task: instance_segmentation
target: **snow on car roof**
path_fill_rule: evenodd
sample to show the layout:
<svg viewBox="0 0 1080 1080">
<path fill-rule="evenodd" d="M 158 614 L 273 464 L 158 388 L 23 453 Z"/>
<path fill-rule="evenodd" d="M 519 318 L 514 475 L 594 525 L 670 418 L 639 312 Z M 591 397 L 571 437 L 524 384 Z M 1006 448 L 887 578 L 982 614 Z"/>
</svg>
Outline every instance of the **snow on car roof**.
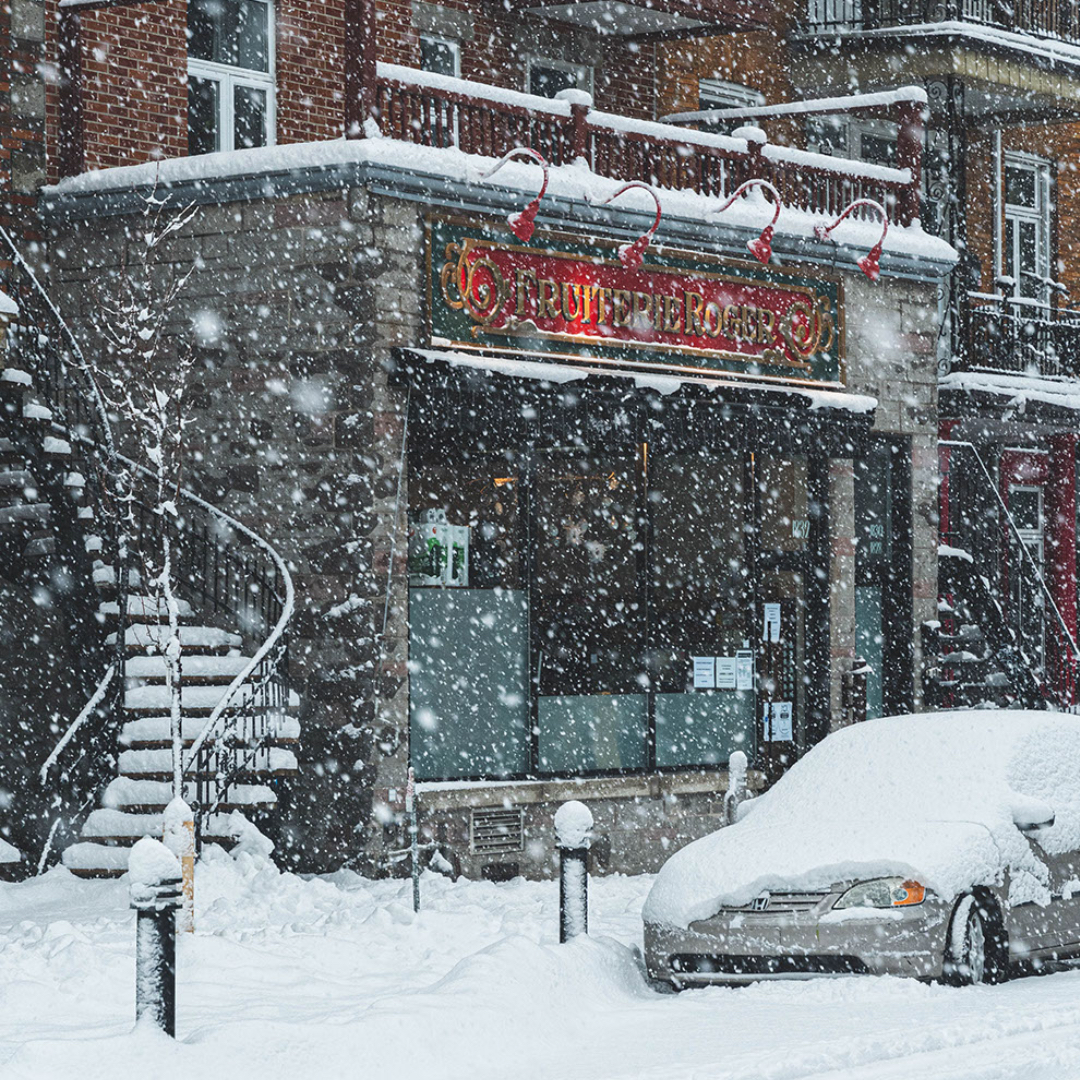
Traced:
<svg viewBox="0 0 1080 1080">
<path fill-rule="evenodd" d="M 645 920 L 680 926 L 714 915 L 722 905 L 745 904 L 765 890 L 819 890 L 838 882 L 894 875 L 914 878 L 948 900 L 976 884 L 1001 883 L 1008 874 L 1011 901 L 1049 902 L 1048 869 L 1013 821 L 1018 811 L 1035 820 L 1052 810 L 1056 823 L 1039 833 L 1039 844 L 1051 854 L 1080 848 L 1080 718 L 1058 713 L 1011 711 L 966 711 L 883 718 L 834 732 L 798 762 L 738 823 L 695 841 L 674 855 L 661 871 L 644 907 Z"/>
</svg>

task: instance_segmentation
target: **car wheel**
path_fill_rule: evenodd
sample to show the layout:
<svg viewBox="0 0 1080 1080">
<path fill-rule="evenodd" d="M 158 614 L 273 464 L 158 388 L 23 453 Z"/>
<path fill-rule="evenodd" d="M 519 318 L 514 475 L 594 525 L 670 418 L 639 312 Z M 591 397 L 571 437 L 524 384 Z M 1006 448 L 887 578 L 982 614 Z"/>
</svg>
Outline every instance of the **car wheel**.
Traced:
<svg viewBox="0 0 1080 1080">
<path fill-rule="evenodd" d="M 1001 981 L 1005 974 L 1005 949 L 1000 921 L 991 905 L 970 894 L 961 898 L 954 911 L 950 924 L 943 966 L 944 977 L 951 985 L 968 986 Z"/>
</svg>

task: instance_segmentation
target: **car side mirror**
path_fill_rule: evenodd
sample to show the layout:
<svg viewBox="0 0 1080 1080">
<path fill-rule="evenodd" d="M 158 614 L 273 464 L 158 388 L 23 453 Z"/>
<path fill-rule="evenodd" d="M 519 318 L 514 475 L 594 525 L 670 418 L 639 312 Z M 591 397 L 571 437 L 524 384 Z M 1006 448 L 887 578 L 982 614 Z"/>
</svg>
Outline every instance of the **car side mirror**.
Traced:
<svg viewBox="0 0 1080 1080">
<path fill-rule="evenodd" d="M 1052 807 L 1036 799 L 1023 799 L 1012 806 L 1012 815 L 1014 823 L 1019 830 L 1026 834 L 1032 834 L 1050 829 L 1055 824 L 1056 816 Z"/>
</svg>

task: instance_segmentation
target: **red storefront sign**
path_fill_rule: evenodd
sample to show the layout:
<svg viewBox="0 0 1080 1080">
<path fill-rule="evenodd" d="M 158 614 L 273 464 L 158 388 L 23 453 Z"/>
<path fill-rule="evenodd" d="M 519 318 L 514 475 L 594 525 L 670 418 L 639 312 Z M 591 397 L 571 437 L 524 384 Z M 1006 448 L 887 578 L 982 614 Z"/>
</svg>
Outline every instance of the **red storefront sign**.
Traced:
<svg viewBox="0 0 1080 1080">
<path fill-rule="evenodd" d="M 550 235 L 543 247 L 518 244 L 439 221 L 433 224 L 431 318 L 432 344 L 500 349 L 701 373 L 748 374 L 791 381 L 835 384 L 842 381 L 840 282 L 813 279 L 781 269 L 722 262 L 711 257 L 664 250 L 652 251 L 641 268 L 627 269 L 619 263 L 613 241 L 589 241 L 590 251 L 581 251 L 582 238 Z"/>
</svg>

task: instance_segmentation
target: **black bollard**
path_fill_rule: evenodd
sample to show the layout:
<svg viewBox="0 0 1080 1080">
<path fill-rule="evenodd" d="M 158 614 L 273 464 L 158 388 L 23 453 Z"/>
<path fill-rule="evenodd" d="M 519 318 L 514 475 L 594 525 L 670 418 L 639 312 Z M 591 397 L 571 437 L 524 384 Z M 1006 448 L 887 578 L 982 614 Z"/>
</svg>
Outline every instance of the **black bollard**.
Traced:
<svg viewBox="0 0 1080 1080">
<path fill-rule="evenodd" d="M 560 944 L 588 931 L 588 856 L 593 819 L 590 810 L 580 801 L 572 801 L 563 805 L 555 815 L 556 842 L 560 853 Z"/>
<path fill-rule="evenodd" d="M 136 1018 L 139 1022 L 145 1017 L 171 1037 L 175 1037 L 176 985 L 176 914 L 183 903 L 182 881 L 179 861 L 158 841 L 146 838 L 133 849 L 129 868 L 132 878 L 130 886 L 131 907 L 137 911 L 136 934 Z"/>
</svg>

